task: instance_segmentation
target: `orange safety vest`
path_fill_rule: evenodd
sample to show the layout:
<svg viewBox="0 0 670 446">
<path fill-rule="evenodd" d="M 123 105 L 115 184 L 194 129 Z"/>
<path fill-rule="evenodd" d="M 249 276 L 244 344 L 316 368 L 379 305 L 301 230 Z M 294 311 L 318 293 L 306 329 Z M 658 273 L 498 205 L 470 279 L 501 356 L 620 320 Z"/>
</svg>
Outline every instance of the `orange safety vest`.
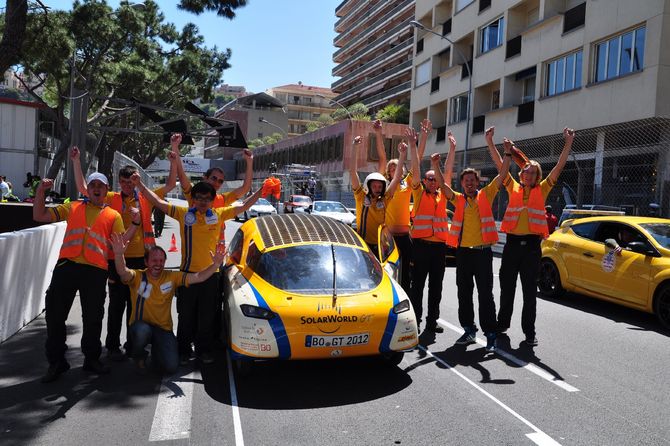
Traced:
<svg viewBox="0 0 670 446">
<path fill-rule="evenodd" d="M 497 230 L 489 201 L 484 190 L 479 190 L 476 198 L 478 206 L 479 212 L 481 233 L 482 239 L 485 244 L 495 244 L 498 240 Z M 455 210 L 448 234 L 447 244 L 453 247 L 458 247 L 459 243 L 459 237 L 462 229 L 466 204 L 466 199 L 464 195 L 457 195 Z"/>
<path fill-rule="evenodd" d="M 446 209 L 446 205 L 443 194 L 440 192 L 435 196 L 427 194 L 424 189 L 417 208 L 416 204 L 413 208 L 413 223 L 410 232 L 411 238 L 427 238 L 433 235 L 442 240 L 447 241 L 449 227 Z"/>
<path fill-rule="evenodd" d="M 105 206 L 96 218 L 92 226 L 88 227 L 86 221 L 86 202 L 82 201 L 72 203 L 64 238 L 61 248 L 59 258 L 73 259 L 83 254 L 84 258 L 94 266 L 107 270 L 107 259 L 112 251 L 109 247 L 108 239 L 112 232 L 117 213 L 110 207 Z M 84 243 L 87 234 L 86 243 Z"/>
<path fill-rule="evenodd" d="M 140 204 L 140 210 L 142 222 L 143 240 L 145 246 L 151 246 L 155 245 L 155 241 L 152 224 L 151 223 L 152 205 L 143 196 L 136 194 L 135 198 Z M 110 202 L 110 206 L 119 213 L 123 213 L 123 205 L 124 205 L 121 192 L 115 193 Z"/>
<path fill-rule="evenodd" d="M 523 187 L 519 184 L 514 184 L 512 193 L 509 194 L 509 202 L 503 220 L 501 227 L 501 231 L 508 233 L 512 231 L 517 225 L 520 214 L 523 209 L 527 209 L 528 222 L 529 230 L 534 234 L 540 235 L 544 238 L 549 237 L 548 228 L 545 216 L 545 202 L 539 185 L 532 188 L 526 205 L 523 204 L 523 198 L 524 194 Z"/>
<path fill-rule="evenodd" d="M 217 208 L 224 207 L 226 206 L 224 194 L 216 194 L 211 206 L 213 208 Z"/>
</svg>

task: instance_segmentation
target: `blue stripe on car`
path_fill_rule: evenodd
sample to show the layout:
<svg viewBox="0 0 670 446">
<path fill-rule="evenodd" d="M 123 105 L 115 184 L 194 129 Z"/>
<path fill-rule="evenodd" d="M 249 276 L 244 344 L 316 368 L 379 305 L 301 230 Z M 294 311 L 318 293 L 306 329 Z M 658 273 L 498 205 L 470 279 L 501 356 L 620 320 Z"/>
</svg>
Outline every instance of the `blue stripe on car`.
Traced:
<svg viewBox="0 0 670 446">
<path fill-rule="evenodd" d="M 279 315 L 275 316 L 267 322 L 269 322 L 276 340 L 279 351 L 279 359 L 289 359 L 291 356 L 291 349 L 289 340 L 283 323 Z M 256 288 L 249 281 L 248 283 L 254 294 L 258 303 L 258 306 L 267 310 L 271 310 Z"/>
<path fill-rule="evenodd" d="M 390 343 L 396 327 L 398 317 L 396 313 L 394 313 L 393 309 L 399 302 L 399 298 L 395 287 L 391 281 L 391 286 L 393 293 L 393 304 L 389 311 L 389 314 L 387 319 L 387 323 L 381 343 L 379 348 L 380 352 L 388 352 L 392 351 L 390 347 Z"/>
</svg>

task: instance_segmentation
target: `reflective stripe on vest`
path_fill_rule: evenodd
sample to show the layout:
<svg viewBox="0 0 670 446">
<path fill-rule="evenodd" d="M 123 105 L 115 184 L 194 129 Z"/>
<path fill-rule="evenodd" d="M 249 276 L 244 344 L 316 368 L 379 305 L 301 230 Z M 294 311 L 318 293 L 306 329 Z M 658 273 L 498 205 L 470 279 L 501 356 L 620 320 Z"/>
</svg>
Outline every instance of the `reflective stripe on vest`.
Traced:
<svg viewBox="0 0 670 446">
<path fill-rule="evenodd" d="M 64 238 L 61 248 L 59 258 L 73 259 L 83 254 L 84 258 L 91 264 L 103 269 L 107 269 L 107 258 L 111 251 L 108 237 L 112 232 L 117 213 L 109 207 L 104 207 L 96 217 L 90 229 L 86 223 L 86 203 L 82 201 L 72 203 Z"/>
<path fill-rule="evenodd" d="M 549 236 L 545 213 L 545 205 L 540 185 L 533 187 L 530 192 L 527 204 L 523 204 L 524 189 L 521 185 L 515 184 L 512 191 L 509 195 L 509 204 L 506 210 L 501 227 L 501 231 L 509 233 L 517 226 L 520 214 L 523 209 L 527 210 L 528 223 L 529 231 L 533 234 L 541 235 L 544 239 Z"/>
<path fill-rule="evenodd" d="M 482 240 L 485 244 L 495 244 L 498 240 L 497 230 L 489 201 L 484 190 L 479 190 L 476 197 L 479 213 L 480 229 Z M 461 234 L 467 201 L 464 195 L 457 195 L 455 210 L 447 240 L 447 245 L 458 248 L 460 235 Z"/>
<path fill-rule="evenodd" d="M 151 225 L 152 205 L 144 196 L 140 195 L 135 190 L 135 200 L 139 202 L 142 225 L 143 242 L 146 247 L 155 246 L 155 241 L 152 223 Z M 121 193 L 115 193 L 110 202 L 110 206 L 119 213 L 123 212 L 124 205 L 122 195 Z"/>
<path fill-rule="evenodd" d="M 413 207 L 414 216 L 412 226 L 410 230 L 410 236 L 413 238 L 426 238 L 434 236 L 441 240 L 446 240 L 448 236 L 449 226 L 444 195 L 440 192 L 435 196 L 429 195 L 424 190 L 419 201 L 418 206 Z"/>
</svg>

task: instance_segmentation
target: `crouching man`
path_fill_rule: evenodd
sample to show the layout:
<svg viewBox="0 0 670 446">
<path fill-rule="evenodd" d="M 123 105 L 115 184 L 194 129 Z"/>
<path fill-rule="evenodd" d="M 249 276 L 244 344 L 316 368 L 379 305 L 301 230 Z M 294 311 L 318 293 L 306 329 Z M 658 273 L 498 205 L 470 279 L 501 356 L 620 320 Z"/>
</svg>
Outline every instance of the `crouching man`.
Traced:
<svg viewBox="0 0 670 446">
<path fill-rule="evenodd" d="M 144 371 L 146 367 L 145 362 L 147 354 L 145 347 L 150 343 L 152 347 L 152 361 L 167 373 L 173 373 L 179 365 L 179 357 L 177 340 L 174 334 L 171 313 L 172 300 L 178 287 L 204 282 L 216 272 L 223 261 L 226 253 L 225 246 L 217 245 L 215 254 L 210 252 L 213 264 L 198 273 L 188 273 L 180 271 L 165 271 L 166 253 L 160 246 L 153 246 L 144 253 L 146 269 L 132 270 L 126 267 L 124 253 L 129 243 L 119 235 L 111 235 L 116 270 L 123 283 L 129 286 L 131 296 L 132 310 L 128 332 L 131 348 L 131 354 L 140 372 Z"/>
</svg>

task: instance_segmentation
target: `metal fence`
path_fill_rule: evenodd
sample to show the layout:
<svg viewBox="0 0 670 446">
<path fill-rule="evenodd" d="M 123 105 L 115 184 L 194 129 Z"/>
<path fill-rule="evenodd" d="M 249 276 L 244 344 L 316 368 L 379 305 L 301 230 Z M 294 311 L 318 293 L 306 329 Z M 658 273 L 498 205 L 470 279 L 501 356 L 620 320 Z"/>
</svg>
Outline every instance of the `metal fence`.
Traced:
<svg viewBox="0 0 670 446">
<path fill-rule="evenodd" d="M 570 158 L 546 201 L 558 216 L 566 205 L 579 207 L 608 206 L 624 209 L 628 215 L 660 215 L 667 218 L 670 214 L 670 118 L 650 118 L 641 120 L 576 131 Z M 563 134 L 558 134 L 514 142 L 529 158 L 540 162 L 545 179 L 558 159 L 564 144 Z M 482 178 L 491 180 L 497 173 L 486 148 L 477 148 L 467 152 L 468 165 L 480 171 Z M 492 205 L 496 219 L 500 220 L 504 214 L 508 198 L 506 193 L 500 193 Z M 459 191 L 458 172 L 453 173 L 453 187 Z M 512 175 L 518 180 L 519 168 L 515 164 L 511 168 Z M 462 162 L 462 152 L 457 152 L 455 165 L 460 166 Z M 429 160 L 423 159 L 422 169 L 429 169 Z M 501 140 L 504 135 L 496 135 L 496 140 Z M 502 154 L 502 147 L 499 143 L 498 148 Z"/>
<path fill-rule="evenodd" d="M 144 169 L 139 166 L 139 164 L 127 156 L 115 150 L 112 167 L 112 171 L 117 177 L 113 178 L 109 178 L 110 183 L 110 190 L 120 191 L 120 187 L 118 183 L 118 173 L 120 169 L 127 165 L 131 165 L 137 168 L 143 182 L 147 187 L 151 188 L 154 186 L 152 177 L 144 171 Z"/>
</svg>

